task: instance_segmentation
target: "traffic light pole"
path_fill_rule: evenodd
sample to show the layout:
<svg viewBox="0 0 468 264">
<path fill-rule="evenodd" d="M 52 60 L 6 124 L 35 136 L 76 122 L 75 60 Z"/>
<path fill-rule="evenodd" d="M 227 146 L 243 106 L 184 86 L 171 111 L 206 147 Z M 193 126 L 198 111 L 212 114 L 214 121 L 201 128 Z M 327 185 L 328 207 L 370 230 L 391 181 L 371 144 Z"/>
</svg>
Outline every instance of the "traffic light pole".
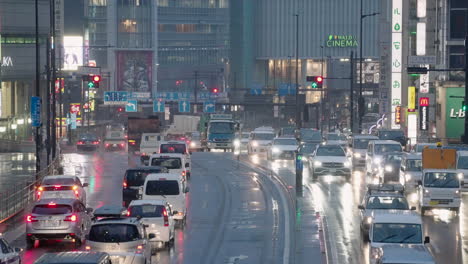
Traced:
<svg viewBox="0 0 468 264">
<path fill-rule="evenodd" d="M 353 51 L 351 51 L 350 58 L 350 111 L 350 125 L 351 133 L 355 132 L 354 131 L 354 111 L 353 113 L 354 105 L 354 85 L 353 81 L 354 71 L 354 56 Z"/>
<path fill-rule="evenodd" d="M 35 68 L 36 66 L 35 87 L 35 96 L 41 97 L 40 90 L 40 55 L 39 32 L 39 26 L 38 1 L 40 0 L 35 0 L 35 49 L 36 63 Z M 41 171 L 41 158 L 40 160 L 41 152 L 41 146 L 42 142 L 41 137 L 41 128 L 42 124 L 36 127 L 35 131 L 36 157 L 36 180 L 38 180 L 40 169 Z M 42 104 L 41 107 L 42 109 Z"/>
<path fill-rule="evenodd" d="M 56 126 L 57 128 L 56 111 L 57 111 L 56 106 L 56 87 L 55 87 L 57 79 L 56 76 L 56 42 L 55 35 L 56 37 L 55 28 L 55 0 L 50 0 L 51 10 L 51 16 L 50 14 L 51 22 L 51 74 L 52 82 L 51 86 L 52 98 L 52 102 L 51 109 L 52 113 L 51 124 L 52 128 L 51 135 L 51 139 L 48 144 L 51 144 L 52 152 L 52 160 L 54 160 L 56 156 L 56 143 L 57 137 L 56 135 L 57 131 Z"/>
<path fill-rule="evenodd" d="M 464 68 L 465 74 L 465 102 L 468 102 L 468 54 L 468 13 L 467 11 L 466 17 L 466 21 L 465 25 L 466 25 L 465 45 L 465 70 Z M 463 142 L 464 144 L 468 144 L 468 117 L 466 112 L 465 114 L 465 118 L 464 131 Z"/>
</svg>

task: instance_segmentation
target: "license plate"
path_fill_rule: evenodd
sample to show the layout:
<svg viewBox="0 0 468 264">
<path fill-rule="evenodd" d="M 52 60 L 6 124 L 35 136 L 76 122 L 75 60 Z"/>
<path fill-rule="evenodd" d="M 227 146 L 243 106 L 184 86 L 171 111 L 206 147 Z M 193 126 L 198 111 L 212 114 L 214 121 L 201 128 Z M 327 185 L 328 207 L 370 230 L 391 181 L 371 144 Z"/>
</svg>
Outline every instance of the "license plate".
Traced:
<svg viewBox="0 0 468 264">
<path fill-rule="evenodd" d="M 290 154 L 287 154 L 283 155 L 287 158 L 289 158 L 293 156 Z"/>
<path fill-rule="evenodd" d="M 114 144 L 111 146 L 115 147 L 118 145 Z"/>
<path fill-rule="evenodd" d="M 330 173 L 336 173 L 336 169 L 329 169 Z"/>
<path fill-rule="evenodd" d="M 47 227 L 57 227 L 59 225 L 59 221 L 57 220 L 47 220 L 44 222 L 44 226 Z"/>
<path fill-rule="evenodd" d="M 440 203 L 437 201 L 430 201 L 429 204 L 432 205 L 437 205 Z"/>
</svg>

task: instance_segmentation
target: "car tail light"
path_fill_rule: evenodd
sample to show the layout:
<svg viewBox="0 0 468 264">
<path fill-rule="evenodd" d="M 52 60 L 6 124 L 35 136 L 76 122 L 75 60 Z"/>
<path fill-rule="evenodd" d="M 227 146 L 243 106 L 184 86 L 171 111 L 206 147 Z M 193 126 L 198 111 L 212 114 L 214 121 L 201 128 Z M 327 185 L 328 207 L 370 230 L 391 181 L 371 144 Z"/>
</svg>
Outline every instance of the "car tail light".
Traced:
<svg viewBox="0 0 468 264">
<path fill-rule="evenodd" d="M 85 143 L 82 141 L 78 141 L 77 144 L 79 145 L 83 145 Z"/>
<path fill-rule="evenodd" d="M 59 189 L 61 188 L 61 185 L 54 185 L 54 188 Z"/>
<path fill-rule="evenodd" d="M 99 141 L 93 141 L 94 146 L 95 145 L 99 144 Z"/>
<path fill-rule="evenodd" d="M 186 175 L 186 171 L 182 171 L 182 176 L 185 177 Z"/>
<path fill-rule="evenodd" d="M 66 216 L 64 220 L 65 221 L 73 222 L 77 222 L 77 218 L 78 219 L 76 215 L 73 214 L 73 215 Z"/>
<path fill-rule="evenodd" d="M 189 144 L 190 144 L 190 140 L 187 140 L 186 143 Z"/>
<path fill-rule="evenodd" d="M 128 185 L 126 181 L 123 182 L 123 187 L 126 188 L 127 188 Z"/>
<path fill-rule="evenodd" d="M 38 191 L 43 191 L 44 189 L 42 186 L 38 188 Z"/>
<path fill-rule="evenodd" d="M 74 190 L 74 195 L 75 193 L 76 198 L 79 198 L 79 191 L 78 190 Z"/>
<path fill-rule="evenodd" d="M 50 202 L 48 205 L 48 207 L 55 207 L 56 205 L 56 203 L 54 202 Z"/>
<path fill-rule="evenodd" d="M 167 211 L 164 207 L 162 214 L 163 214 L 164 222 L 164 226 L 167 227 L 169 226 L 169 220 Z"/>
<path fill-rule="evenodd" d="M 123 147 L 124 147 L 124 143 L 121 143 L 120 146 Z"/>
<path fill-rule="evenodd" d="M 88 251 L 92 250 L 91 249 L 91 247 L 89 246 L 85 246 L 85 250 Z"/>
<path fill-rule="evenodd" d="M 37 218 L 31 215 L 27 215 L 26 217 L 26 221 L 29 222 L 36 222 L 39 220 L 35 219 Z"/>
<path fill-rule="evenodd" d="M 39 190 L 37 193 L 37 199 L 39 200 L 42 194 L 41 190 L 40 192 Z"/>
<path fill-rule="evenodd" d="M 130 209 L 127 209 L 126 216 L 130 216 L 131 214 L 131 213 Z"/>
<path fill-rule="evenodd" d="M 110 144 L 106 143 L 105 146 L 105 147 L 109 147 Z"/>
<path fill-rule="evenodd" d="M 141 245 L 141 244 L 137 246 L 136 251 L 137 254 L 142 254 L 144 250 L 144 245 Z"/>
</svg>

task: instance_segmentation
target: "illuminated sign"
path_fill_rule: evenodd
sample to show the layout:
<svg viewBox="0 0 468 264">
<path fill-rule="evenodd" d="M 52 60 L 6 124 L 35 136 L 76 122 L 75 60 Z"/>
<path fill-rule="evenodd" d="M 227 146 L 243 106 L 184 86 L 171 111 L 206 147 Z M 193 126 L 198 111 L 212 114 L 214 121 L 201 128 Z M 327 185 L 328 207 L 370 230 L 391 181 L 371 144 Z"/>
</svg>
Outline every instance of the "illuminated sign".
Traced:
<svg viewBox="0 0 468 264">
<path fill-rule="evenodd" d="M 426 106 L 421 106 L 419 110 L 420 129 L 420 130 L 425 131 L 429 130 L 428 129 L 428 114 L 429 108 L 426 104 Z"/>
<path fill-rule="evenodd" d="M 391 91 L 392 113 L 393 111 L 391 126 L 392 129 L 399 129 L 401 120 L 401 106 L 399 105 L 402 99 L 402 22 L 403 0 L 392 0 L 392 24 L 391 59 Z"/>
<path fill-rule="evenodd" d="M 77 70 L 79 66 L 83 66 L 83 37 L 81 36 L 64 36 L 63 42 L 64 44 L 64 53 L 63 70 Z"/>
<path fill-rule="evenodd" d="M 70 106 L 70 113 L 73 114 L 80 115 L 80 110 L 81 106 L 80 108 L 81 104 L 79 103 L 71 103 Z"/>
<path fill-rule="evenodd" d="M 412 86 L 410 87 L 408 87 L 408 112 L 415 112 L 416 106 L 416 87 Z"/>
<path fill-rule="evenodd" d="M 396 124 L 400 124 L 401 122 L 401 106 L 396 106 L 395 109 L 395 122 Z"/>
<path fill-rule="evenodd" d="M 13 61 L 11 57 L 9 56 L 4 56 L 0 58 L 1 59 L 0 64 L 1 67 L 13 67 Z"/>
<path fill-rule="evenodd" d="M 421 56 L 426 55 L 426 23 L 417 23 L 416 38 L 416 55 Z"/>
<path fill-rule="evenodd" d="M 329 35 L 326 42 L 326 46 L 330 48 L 340 48 L 357 47 L 358 43 L 355 37 L 350 35 Z"/>
<path fill-rule="evenodd" d="M 419 106 L 429 106 L 429 98 L 427 97 L 423 97 L 419 98 Z"/>
</svg>

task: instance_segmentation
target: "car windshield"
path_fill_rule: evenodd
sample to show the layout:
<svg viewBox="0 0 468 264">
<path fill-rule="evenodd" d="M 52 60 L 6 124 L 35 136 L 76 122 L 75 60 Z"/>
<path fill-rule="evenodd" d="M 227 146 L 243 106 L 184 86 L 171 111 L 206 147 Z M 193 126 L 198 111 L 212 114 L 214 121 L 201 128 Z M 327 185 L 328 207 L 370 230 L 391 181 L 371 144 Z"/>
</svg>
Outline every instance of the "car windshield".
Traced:
<svg viewBox="0 0 468 264">
<path fill-rule="evenodd" d="M 330 133 L 332 134 L 327 134 L 326 139 L 330 141 L 347 141 L 346 136 L 340 134 L 336 134 Z"/>
<path fill-rule="evenodd" d="M 369 209 L 391 209 L 408 210 L 409 208 L 408 202 L 407 202 L 406 198 L 402 197 L 382 196 L 372 196 L 368 198 L 366 208 Z"/>
<path fill-rule="evenodd" d="M 210 134 L 211 133 L 217 134 L 222 133 L 233 133 L 235 130 L 235 123 L 227 122 L 210 122 L 209 127 Z"/>
<path fill-rule="evenodd" d="M 146 195 L 179 195 L 180 191 L 179 190 L 179 186 L 178 181 L 172 180 L 158 180 L 156 181 L 148 181 L 147 184 L 146 191 Z"/>
<path fill-rule="evenodd" d="M 380 131 L 378 137 L 382 140 L 390 140 L 404 137 L 404 135 L 403 131 Z"/>
<path fill-rule="evenodd" d="M 142 238 L 136 226 L 131 224 L 122 224 L 111 223 L 105 224 L 93 225 L 89 233 L 89 240 L 94 242 L 113 243 L 131 242 L 134 241 L 141 240 Z"/>
<path fill-rule="evenodd" d="M 294 139 L 275 139 L 273 143 L 273 145 L 297 145 L 297 141 Z"/>
<path fill-rule="evenodd" d="M 322 140 L 322 136 L 320 131 L 307 129 L 304 129 L 300 131 L 301 140 L 306 141 L 314 141 L 321 142 Z"/>
<path fill-rule="evenodd" d="M 468 169 L 468 156 L 461 156 L 458 158 L 457 165 L 457 169 Z"/>
<path fill-rule="evenodd" d="M 402 155 L 386 155 L 385 157 L 385 161 L 388 162 L 394 163 L 397 162 L 401 162 L 402 158 Z"/>
<path fill-rule="evenodd" d="M 344 151 L 341 147 L 325 146 L 323 147 L 319 147 L 317 150 L 316 156 L 346 156 Z"/>
<path fill-rule="evenodd" d="M 281 131 L 281 135 L 294 135 L 295 133 L 295 128 L 291 127 L 286 127 L 288 128 L 282 128 Z"/>
<path fill-rule="evenodd" d="M 155 173 L 160 173 L 163 171 L 160 169 L 152 169 L 150 170 L 127 170 L 125 178 L 128 187 L 129 186 L 143 186 L 147 175 Z"/>
<path fill-rule="evenodd" d="M 68 214 L 72 212 L 72 207 L 68 205 L 53 204 L 48 204 L 44 205 L 37 205 L 32 209 L 32 213 L 34 214 L 43 215 L 55 215 Z"/>
<path fill-rule="evenodd" d="M 437 146 L 436 145 L 432 145 L 418 144 L 417 146 L 416 144 L 416 148 L 415 151 L 420 153 L 421 152 L 422 152 L 424 148 L 435 149 L 437 149 Z"/>
<path fill-rule="evenodd" d="M 406 171 L 422 171 L 422 160 L 420 159 L 410 159 L 406 160 Z"/>
<path fill-rule="evenodd" d="M 128 208 L 129 216 L 134 217 L 135 217 L 139 216 L 143 218 L 162 217 L 165 207 L 166 206 L 162 205 L 142 204 L 144 205 L 133 205 Z"/>
<path fill-rule="evenodd" d="M 373 237 L 372 242 L 377 243 L 388 243 L 411 244 L 422 244 L 422 231 L 421 224 L 390 223 L 375 223 L 373 226 Z"/>
<path fill-rule="evenodd" d="M 459 188 L 460 186 L 460 182 L 458 178 L 456 173 L 448 172 L 426 172 L 424 175 L 424 186 L 426 187 L 441 188 Z"/>
<path fill-rule="evenodd" d="M 73 178 L 45 178 L 42 183 L 42 185 L 74 185 L 75 183 L 75 179 Z"/>
<path fill-rule="evenodd" d="M 304 154 L 308 154 L 313 153 L 313 152 L 316 148 L 318 144 L 304 144 L 300 146 L 299 151 L 300 153 Z"/>
<path fill-rule="evenodd" d="M 152 158 L 151 162 L 151 166 L 160 166 L 165 167 L 168 169 L 180 169 L 182 166 L 181 158 L 167 157 L 168 158 L 163 157 L 159 157 L 157 158 Z"/>
<path fill-rule="evenodd" d="M 371 139 L 363 139 L 355 138 L 353 141 L 353 148 L 356 149 L 366 149 L 368 148 L 368 144 Z"/>
<path fill-rule="evenodd" d="M 176 153 L 185 154 L 186 152 L 186 148 L 185 144 L 161 144 L 160 151 L 161 149 L 160 153 Z"/>
<path fill-rule="evenodd" d="M 250 133 L 242 133 L 241 136 L 242 139 L 248 139 L 250 137 Z"/>
<path fill-rule="evenodd" d="M 252 138 L 252 139 L 257 140 L 273 140 L 274 136 L 274 134 L 272 133 L 253 133 Z"/>
<path fill-rule="evenodd" d="M 374 147 L 374 152 L 377 154 L 382 154 L 390 152 L 401 152 L 402 150 L 401 145 L 397 144 L 376 144 Z"/>
</svg>

